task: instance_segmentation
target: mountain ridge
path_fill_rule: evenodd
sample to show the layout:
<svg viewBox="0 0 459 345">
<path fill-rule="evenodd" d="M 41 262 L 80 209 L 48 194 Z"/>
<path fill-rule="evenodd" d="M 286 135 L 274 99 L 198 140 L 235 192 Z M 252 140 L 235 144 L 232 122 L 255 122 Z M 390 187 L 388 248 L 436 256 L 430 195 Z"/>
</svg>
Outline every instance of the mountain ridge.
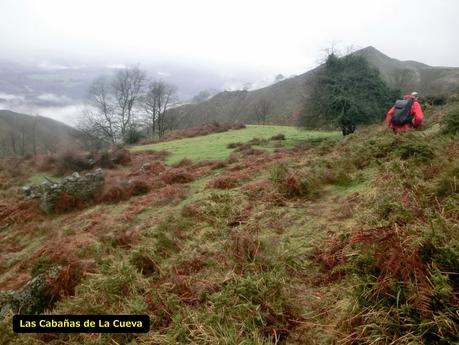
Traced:
<svg viewBox="0 0 459 345">
<path fill-rule="evenodd" d="M 256 123 L 254 111 L 256 104 L 263 100 L 268 100 L 270 104 L 270 110 L 267 117 L 267 121 L 272 124 L 285 125 L 294 125 L 316 71 L 322 67 L 320 65 L 295 77 L 288 78 L 266 87 L 250 91 L 225 91 L 217 94 L 209 99 L 199 103 L 182 105 L 171 110 L 172 114 L 180 118 L 180 127 L 191 127 L 214 121 L 234 123 L 234 122 L 251 123 Z M 369 46 L 351 53 L 364 56 L 372 66 L 378 69 L 384 81 L 390 86 L 406 93 L 416 90 L 422 95 L 437 95 L 444 94 L 448 95 L 459 91 L 459 68 L 453 67 L 432 66 L 412 60 L 402 61 L 388 56 L 372 46 Z"/>
</svg>

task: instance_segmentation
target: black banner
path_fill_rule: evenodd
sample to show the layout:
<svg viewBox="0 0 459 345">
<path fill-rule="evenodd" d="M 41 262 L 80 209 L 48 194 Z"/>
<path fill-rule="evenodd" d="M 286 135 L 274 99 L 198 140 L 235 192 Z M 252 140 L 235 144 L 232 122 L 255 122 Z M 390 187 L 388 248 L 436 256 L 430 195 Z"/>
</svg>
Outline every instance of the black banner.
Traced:
<svg viewBox="0 0 459 345">
<path fill-rule="evenodd" d="M 150 328 L 150 319 L 148 315 L 13 315 L 13 331 L 17 333 L 147 333 Z"/>
</svg>

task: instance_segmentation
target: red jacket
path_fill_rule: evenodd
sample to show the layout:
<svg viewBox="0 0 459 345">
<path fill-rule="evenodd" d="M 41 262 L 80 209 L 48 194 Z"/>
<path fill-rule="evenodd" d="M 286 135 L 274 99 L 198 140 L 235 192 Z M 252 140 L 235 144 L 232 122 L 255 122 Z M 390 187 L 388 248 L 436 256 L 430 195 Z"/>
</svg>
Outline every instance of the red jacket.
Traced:
<svg viewBox="0 0 459 345">
<path fill-rule="evenodd" d="M 386 122 L 389 128 L 393 129 L 395 133 L 396 132 L 404 132 L 408 130 L 413 128 L 417 128 L 421 126 L 423 121 L 423 113 L 419 102 L 415 100 L 412 105 L 411 110 L 411 114 L 413 118 L 413 124 L 405 124 L 400 126 L 394 125 L 391 122 L 392 117 L 396 106 L 393 106 L 388 112 L 386 116 Z M 415 99 L 415 96 L 407 95 L 402 98 L 407 99 Z"/>
</svg>

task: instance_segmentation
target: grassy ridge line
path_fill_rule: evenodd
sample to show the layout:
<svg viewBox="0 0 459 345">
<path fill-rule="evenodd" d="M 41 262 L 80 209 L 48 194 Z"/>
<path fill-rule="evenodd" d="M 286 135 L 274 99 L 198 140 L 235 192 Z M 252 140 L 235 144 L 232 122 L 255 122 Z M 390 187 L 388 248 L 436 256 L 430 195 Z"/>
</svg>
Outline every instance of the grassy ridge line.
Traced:
<svg viewBox="0 0 459 345">
<path fill-rule="evenodd" d="M 152 150 L 160 151 L 164 150 L 172 153 L 167 159 L 167 163 L 174 163 L 186 158 L 194 161 L 211 160 L 222 160 L 227 158 L 233 150 L 226 147 L 228 144 L 238 142 L 246 142 L 253 138 L 268 139 L 273 136 L 280 133 L 284 134 L 286 138 L 284 145 L 290 147 L 304 140 L 318 140 L 328 138 L 340 138 L 340 132 L 308 131 L 302 130 L 294 127 L 284 126 L 271 126 L 249 125 L 247 128 L 202 136 L 140 146 L 135 146 L 130 148 L 131 152 L 138 152 Z"/>
</svg>

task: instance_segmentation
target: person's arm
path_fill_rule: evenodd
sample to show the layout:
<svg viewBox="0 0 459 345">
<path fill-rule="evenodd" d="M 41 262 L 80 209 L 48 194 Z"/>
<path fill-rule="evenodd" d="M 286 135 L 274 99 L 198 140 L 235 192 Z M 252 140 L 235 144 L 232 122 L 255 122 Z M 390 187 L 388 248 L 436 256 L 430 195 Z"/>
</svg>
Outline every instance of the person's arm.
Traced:
<svg viewBox="0 0 459 345">
<path fill-rule="evenodd" d="M 423 119 L 423 113 L 420 105 L 418 102 L 414 102 L 412 107 L 413 121 L 413 126 L 416 128 L 420 127 L 422 125 Z"/>
<path fill-rule="evenodd" d="M 386 120 L 387 126 L 391 127 L 390 126 L 392 117 L 395 110 L 395 108 L 393 105 L 386 115 Z"/>
</svg>

